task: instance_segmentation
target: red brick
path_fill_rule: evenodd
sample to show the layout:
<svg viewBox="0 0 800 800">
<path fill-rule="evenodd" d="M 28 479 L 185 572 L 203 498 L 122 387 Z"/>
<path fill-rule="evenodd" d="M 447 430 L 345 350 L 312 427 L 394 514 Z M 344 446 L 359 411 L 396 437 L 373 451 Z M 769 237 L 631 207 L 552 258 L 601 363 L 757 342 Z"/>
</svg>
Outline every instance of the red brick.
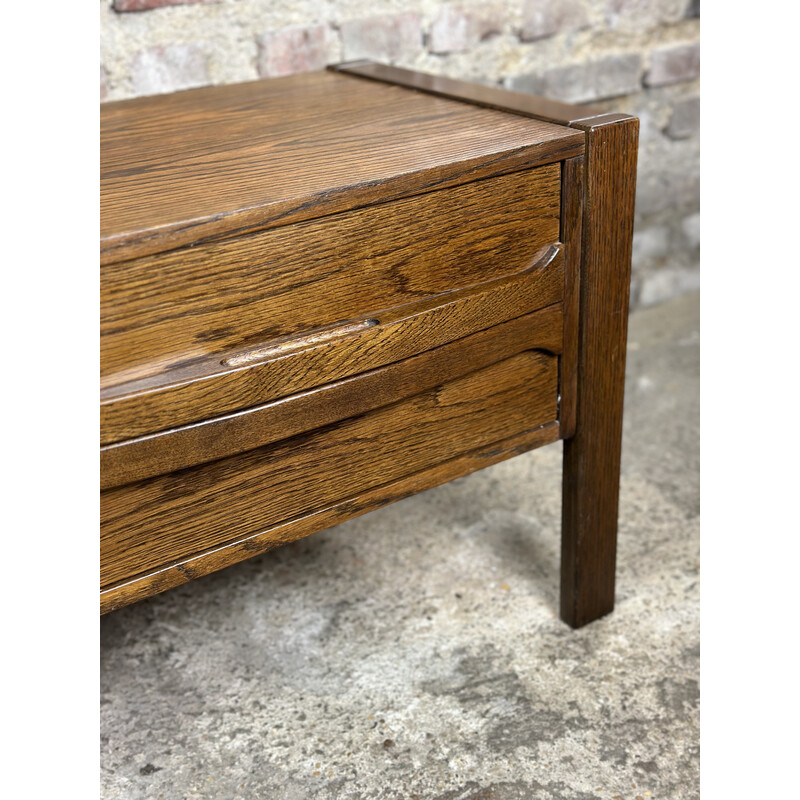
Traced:
<svg viewBox="0 0 800 800">
<path fill-rule="evenodd" d="M 113 6 L 114 10 L 120 12 L 142 11 L 169 6 L 194 4 L 203 3 L 218 3 L 222 0 L 113 0 Z"/>
<path fill-rule="evenodd" d="M 132 61 L 132 83 L 135 96 L 169 92 L 208 84 L 207 58 L 201 46 L 197 43 L 149 48 L 136 53 Z"/>
<path fill-rule="evenodd" d="M 511 80 L 511 88 L 522 91 L 572 103 L 582 103 L 611 98 L 634 93 L 641 89 L 642 59 L 638 53 L 628 53 L 608 56 L 589 62 L 558 67 L 545 71 L 517 76 Z"/>
<path fill-rule="evenodd" d="M 686 7 L 686 0 L 608 0 L 605 11 L 606 20 L 610 28 L 624 32 L 642 32 L 655 29 L 664 24 L 673 24 L 684 18 Z"/>
<path fill-rule="evenodd" d="M 448 4 L 440 8 L 432 24 L 429 45 L 430 52 L 435 53 L 461 52 L 468 49 L 478 41 L 478 33 L 474 18 L 464 11 L 461 7 Z"/>
<path fill-rule="evenodd" d="M 441 6 L 432 24 L 429 45 L 429 52 L 440 54 L 466 51 L 483 39 L 494 33 L 499 33 L 502 28 L 503 16 L 501 7 L 491 4 L 466 8 L 456 4 L 446 4 Z"/>
<path fill-rule="evenodd" d="M 666 47 L 658 50 L 653 53 L 651 68 L 644 79 L 647 86 L 660 86 L 694 80 L 700 76 L 700 58 L 699 43 Z"/>
<path fill-rule="evenodd" d="M 520 35 L 521 41 L 530 41 L 550 36 L 565 31 L 580 29 L 589 26 L 589 17 L 586 5 L 583 0 L 526 0 L 523 12 L 523 25 Z"/>
<path fill-rule="evenodd" d="M 353 60 L 362 58 L 393 61 L 407 57 L 412 57 L 420 52 L 422 44 L 421 19 L 418 13 L 401 13 L 376 16 L 364 19 L 351 20 L 341 23 L 341 33 L 344 50 L 344 60 Z"/>
<path fill-rule="evenodd" d="M 261 77 L 274 77 L 321 69 L 328 64 L 327 49 L 330 32 L 326 25 L 307 27 L 292 27 L 266 33 L 257 38 L 258 50 L 258 72 Z"/>
</svg>

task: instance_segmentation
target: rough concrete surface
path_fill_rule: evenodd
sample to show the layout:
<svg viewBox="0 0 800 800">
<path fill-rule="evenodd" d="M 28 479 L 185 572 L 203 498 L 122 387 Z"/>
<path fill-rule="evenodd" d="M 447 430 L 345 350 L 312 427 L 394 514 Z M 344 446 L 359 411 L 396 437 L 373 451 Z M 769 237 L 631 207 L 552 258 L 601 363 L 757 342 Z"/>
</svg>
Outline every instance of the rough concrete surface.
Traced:
<svg viewBox="0 0 800 800">
<path fill-rule="evenodd" d="M 557 444 L 516 458 L 109 615 L 102 620 L 101 671 L 102 798 L 203 798 L 513 800 L 608 798 L 680 800 L 699 796 L 699 563 L 699 325 L 696 293 L 636 313 L 631 317 L 618 558 L 617 607 L 612 615 L 574 632 L 557 619 L 561 449 Z"/>
</svg>

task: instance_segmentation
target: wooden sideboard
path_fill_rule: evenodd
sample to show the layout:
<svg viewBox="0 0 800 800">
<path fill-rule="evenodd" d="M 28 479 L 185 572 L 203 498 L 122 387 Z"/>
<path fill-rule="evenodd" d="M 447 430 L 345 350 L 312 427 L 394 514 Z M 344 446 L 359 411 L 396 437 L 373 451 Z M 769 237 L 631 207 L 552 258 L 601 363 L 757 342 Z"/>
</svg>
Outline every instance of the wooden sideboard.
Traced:
<svg viewBox="0 0 800 800">
<path fill-rule="evenodd" d="M 638 126 L 634 118 L 366 62 L 354 62 L 316 73 L 109 103 L 101 105 L 101 612 L 114 609 L 530 449 L 564 440 L 561 618 L 577 628 L 613 608 L 623 390 Z"/>
</svg>

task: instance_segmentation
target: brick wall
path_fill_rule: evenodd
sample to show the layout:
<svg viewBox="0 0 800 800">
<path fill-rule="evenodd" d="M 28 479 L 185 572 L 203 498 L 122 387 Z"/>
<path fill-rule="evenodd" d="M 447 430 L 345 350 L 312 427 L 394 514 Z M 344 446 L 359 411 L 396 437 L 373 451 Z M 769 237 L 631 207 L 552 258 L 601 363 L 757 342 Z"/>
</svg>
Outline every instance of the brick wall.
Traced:
<svg viewBox="0 0 800 800">
<path fill-rule="evenodd" d="M 635 114 L 642 119 L 631 303 L 649 306 L 699 285 L 699 0 L 537 0 L 440 2 L 436 0 L 304 0 L 283 3 L 278 0 L 101 0 L 100 100 L 113 100 L 204 85 L 229 83 L 323 68 L 328 63 L 359 58 L 369 58 L 417 69 Z"/>
</svg>

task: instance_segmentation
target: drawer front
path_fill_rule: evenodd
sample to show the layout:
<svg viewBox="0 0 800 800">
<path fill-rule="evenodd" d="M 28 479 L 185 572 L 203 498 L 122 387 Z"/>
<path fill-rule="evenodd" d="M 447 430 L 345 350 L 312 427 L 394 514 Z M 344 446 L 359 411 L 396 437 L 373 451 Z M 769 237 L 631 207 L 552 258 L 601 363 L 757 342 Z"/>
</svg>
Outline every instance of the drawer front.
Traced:
<svg viewBox="0 0 800 800">
<path fill-rule="evenodd" d="M 540 349 L 556 355 L 563 350 L 563 313 L 561 304 L 556 304 L 406 359 L 307 391 L 230 414 L 175 428 L 159 433 L 101 447 L 101 489 L 106 489 L 209 462 L 250 450 L 411 397 L 445 382 L 452 381 L 529 349 Z"/>
<path fill-rule="evenodd" d="M 101 495 L 101 585 L 107 586 L 162 567 L 176 561 L 250 536 L 294 517 L 324 509 L 367 490 L 396 481 L 473 450 L 557 420 L 558 357 L 538 351 L 526 351 L 465 376 L 390 405 L 273 444 L 196 467 L 106 490 Z"/>
<path fill-rule="evenodd" d="M 214 354 L 308 331 L 525 269 L 541 247 L 559 241 L 560 164 L 553 164 L 254 234 L 106 266 L 101 273 L 101 372 L 106 386 L 146 376 Z"/>
<path fill-rule="evenodd" d="M 116 387 L 101 394 L 101 444 L 106 445 L 235 412 L 403 360 L 540 309 L 559 304 L 564 295 L 564 253 L 561 243 L 543 248 L 522 271 L 426 297 L 410 303 L 374 311 L 368 315 L 294 336 L 282 337 L 248 349 L 232 351 Z"/>
</svg>

